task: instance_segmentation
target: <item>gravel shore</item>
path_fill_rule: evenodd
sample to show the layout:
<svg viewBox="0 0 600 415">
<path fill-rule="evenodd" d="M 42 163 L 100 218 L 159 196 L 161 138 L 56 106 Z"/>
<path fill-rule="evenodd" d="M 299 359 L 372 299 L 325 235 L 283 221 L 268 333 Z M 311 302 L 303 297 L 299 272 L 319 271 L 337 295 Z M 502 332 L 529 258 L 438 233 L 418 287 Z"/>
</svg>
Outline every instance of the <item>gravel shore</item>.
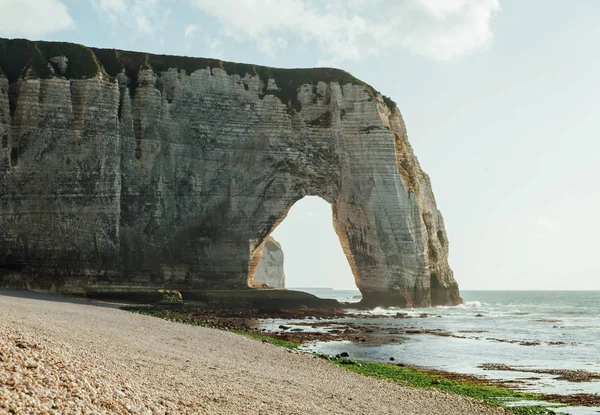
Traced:
<svg viewBox="0 0 600 415">
<path fill-rule="evenodd" d="M 0 290 L 0 414 L 302 414 L 473 414 L 497 414 L 496 410 L 457 396 L 434 391 L 416 389 L 351 373 L 314 357 L 227 332 L 175 323 L 126 312 L 101 303 L 28 292 Z"/>
</svg>

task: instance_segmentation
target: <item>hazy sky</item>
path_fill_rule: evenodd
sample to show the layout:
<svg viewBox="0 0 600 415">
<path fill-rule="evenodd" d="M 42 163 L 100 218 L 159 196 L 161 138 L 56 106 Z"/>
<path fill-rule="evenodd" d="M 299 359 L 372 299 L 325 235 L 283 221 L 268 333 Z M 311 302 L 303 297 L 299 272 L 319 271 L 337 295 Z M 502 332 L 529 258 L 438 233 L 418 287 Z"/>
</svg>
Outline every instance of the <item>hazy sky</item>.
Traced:
<svg viewBox="0 0 600 415">
<path fill-rule="evenodd" d="M 450 263 L 462 289 L 600 289 L 600 191 L 600 0 L 358 0 L 338 1 L 262 0 L 0 0 L 0 36 L 69 41 L 95 46 L 209 57 L 283 67 L 337 66 L 347 70 L 397 101 L 407 123 L 409 138 L 424 170 L 430 174 L 438 204 L 445 218 L 450 242 Z M 326 202 L 307 198 L 297 204 L 275 233 L 286 254 L 286 270 L 289 286 L 353 287 L 353 280 L 331 226 L 331 211 Z"/>
</svg>

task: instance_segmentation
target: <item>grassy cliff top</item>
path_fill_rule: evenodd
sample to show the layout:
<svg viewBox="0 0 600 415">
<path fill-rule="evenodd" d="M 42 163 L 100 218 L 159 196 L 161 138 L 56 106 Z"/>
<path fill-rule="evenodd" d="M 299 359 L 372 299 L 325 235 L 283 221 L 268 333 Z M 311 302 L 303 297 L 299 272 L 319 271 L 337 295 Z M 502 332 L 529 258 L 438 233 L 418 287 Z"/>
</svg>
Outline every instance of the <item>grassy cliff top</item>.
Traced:
<svg viewBox="0 0 600 415">
<path fill-rule="evenodd" d="M 57 65 L 49 60 L 54 57 L 65 56 L 68 60 L 68 68 L 64 76 L 69 79 L 84 79 L 94 77 L 99 71 L 114 79 L 123 70 L 131 80 L 134 89 L 137 83 L 138 74 L 141 69 L 151 69 L 158 74 L 172 68 L 183 70 L 189 75 L 196 70 L 209 68 L 221 68 L 231 75 L 236 74 L 243 78 L 247 75 L 260 77 L 266 86 L 268 79 L 273 79 L 280 89 L 279 91 L 264 91 L 279 96 L 283 101 L 297 108 L 297 89 L 304 84 L 316 85 L 318 82 L 361 85 L 372 95 L 379 94 L 374 88 L 356 78 L 346 71 L 332 68 L 313 68 L 291 69 L 276 68 L 249 64 L 229 62 L 216 59 L 161 55 L 111 49 L 90 48 L 77 44 L 61 42 L 31 41 L 24 39 L 0 39 L 0 74 L 7 77 L 11 84 L 24 77 L 32 77 L 46 79 L 60 73 Z M 384 97 L 386 103 L 392 110 L 396 105 L 391 99 Z"/>
</svg>

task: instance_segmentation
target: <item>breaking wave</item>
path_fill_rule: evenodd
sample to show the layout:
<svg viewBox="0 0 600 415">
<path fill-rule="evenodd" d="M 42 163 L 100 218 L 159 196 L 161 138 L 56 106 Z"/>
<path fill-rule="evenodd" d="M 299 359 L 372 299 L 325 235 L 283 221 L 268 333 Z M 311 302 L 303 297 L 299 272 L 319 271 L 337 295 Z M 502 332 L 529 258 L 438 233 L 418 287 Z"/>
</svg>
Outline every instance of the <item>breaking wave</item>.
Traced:
<svg viewBox="0 0 600 415">
<path fill-rule="evenodd" d="M 439 306 L 435 308 L 450 309 L 458 309 L 475 308 L 479 308 L 483 306 L 483 304 L 479 301 L 468 301 L 461 304 L 454 306 Z"/>
</svg>

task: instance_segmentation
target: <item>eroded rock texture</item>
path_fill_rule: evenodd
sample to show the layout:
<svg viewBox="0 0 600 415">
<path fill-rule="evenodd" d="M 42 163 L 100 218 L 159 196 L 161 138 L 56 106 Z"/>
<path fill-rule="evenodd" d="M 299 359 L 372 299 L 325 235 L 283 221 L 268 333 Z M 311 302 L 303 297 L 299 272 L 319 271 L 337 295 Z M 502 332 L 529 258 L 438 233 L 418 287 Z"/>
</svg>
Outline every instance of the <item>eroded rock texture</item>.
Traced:
<svg viewBox="0 0 600 415">
<path fill-rule="evenodd" d="M 200 289 L 245 288 L 252 279 L 267 237 L 296 201 L 306 195 L 320 196 L 332 205 L 335 228 L 366 303 L 417 306 L 460 303 L 457 285 L 447 262 L 448 242 L 441 214 L 436 207 L 428 176 L 422 171 L 409 145 L 402 116 L 394 103 L 346 72 L 333 69 L 276 69 L 211 60 L 161 56 L 111 50 L 89 49 L 79 45 L 0 39 L 0 269 L 0 284 L 63 291 L 84 291 L 89 287 L 151 286 Z"/>
<path fill-rule="evenodd" d="M 262 252 L 262 256 L 257 266 L 253 280 L 249 281 L 251 286 L 281 289 L 285 289 L 284 254 L 280 245 L 273 237 L 269 236 L 264 244 Z"/>
</svg>

